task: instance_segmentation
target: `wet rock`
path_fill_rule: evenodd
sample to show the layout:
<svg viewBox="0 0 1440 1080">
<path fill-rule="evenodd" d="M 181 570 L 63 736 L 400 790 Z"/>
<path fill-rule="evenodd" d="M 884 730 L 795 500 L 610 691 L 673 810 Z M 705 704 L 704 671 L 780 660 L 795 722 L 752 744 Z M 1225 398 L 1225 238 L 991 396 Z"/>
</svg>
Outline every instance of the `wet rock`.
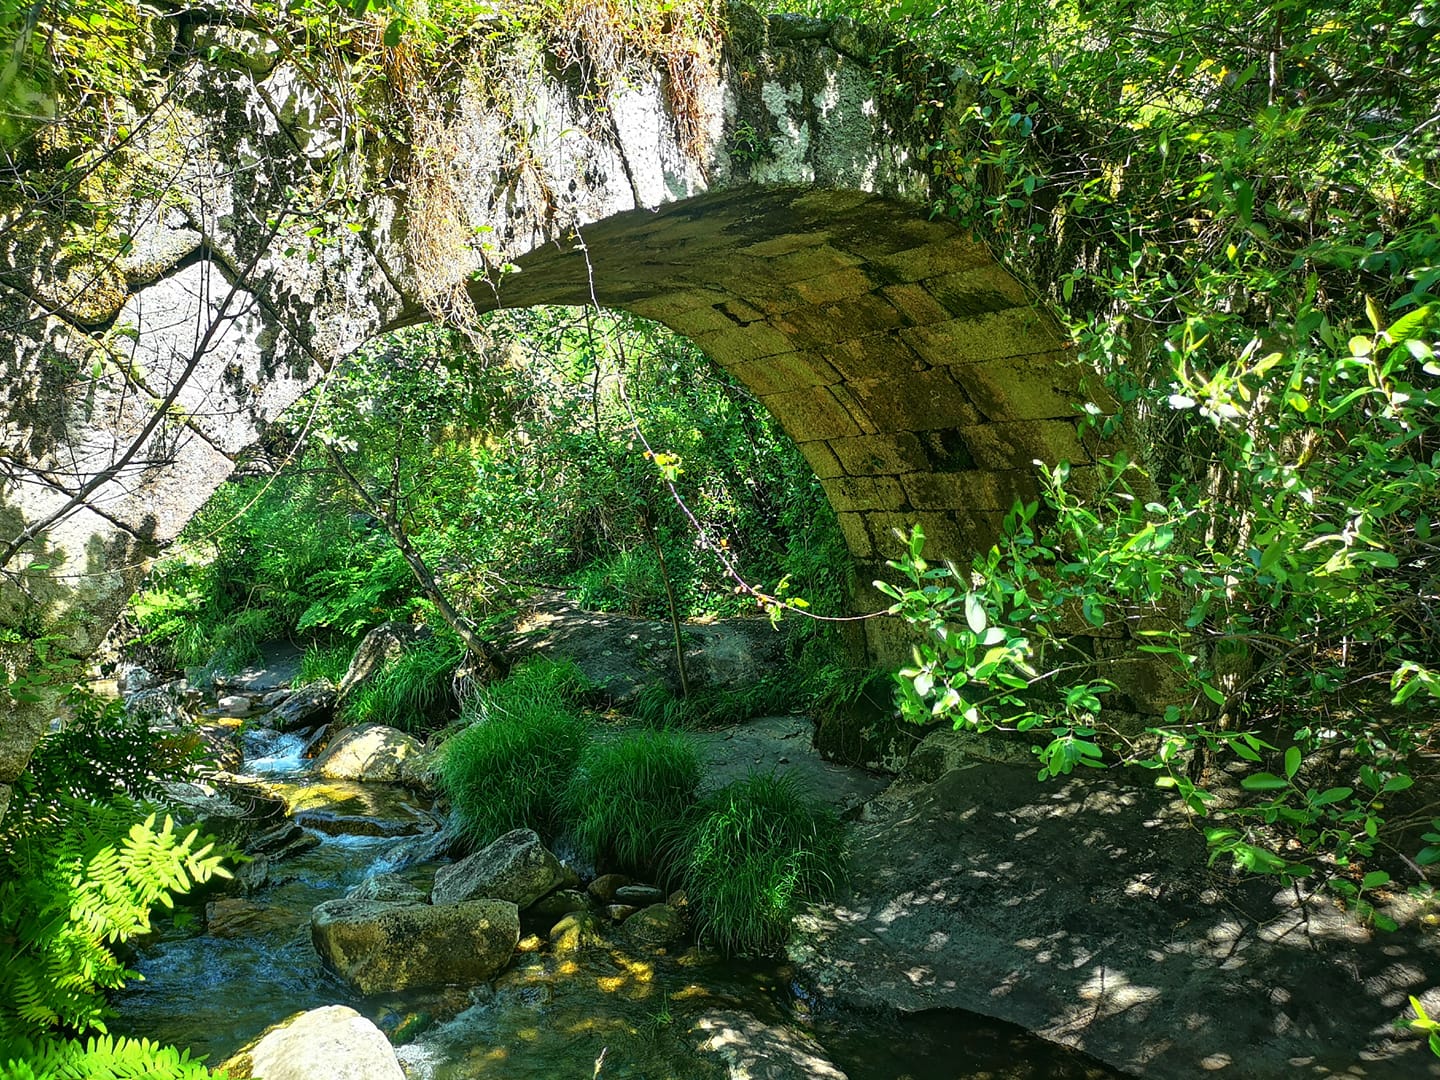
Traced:
<svg viewBox="0 0 1440 1080">
<path fill-rule="evenodd" d="M 287 821 L 252 838 L 245 847 L 248 854 L 263 854 L 275 861 L 286 859 L 318 846 L 320 842 L 319 838 L 293 822 Z"/>
<path fill-rule="evenodd" d="M 733 1010 L 715 1009 L 700 1016 L 690 1031 L 698 1041 L 697 1049 L 702 1053 L 716 1055 L 727 1064 L 731 1080 L 846 1080 L 846 1075 L 827 1058 L 822 1047 L 810 1036 L 794 1028 L 771 1027 L 749 1014 Z"/>
<path fill-rule="evenodd" d="M 321 680 L 290 691 L 277 691 L 281 696 L 260 719 L 260 722 L 284 732 L 296 731 L 329 723 L 334 717 L 337 692 L 335 687 L 327 680 Z M 265 702 L 275 695 L 267 695 Z"/>
<path fill-rule="evenodd" d="M 519 909 L 509 901 L 486 899 L 434 905 L 340 898 L 317 905 L 311 916 L 312 943 L 326 965 L 362 995 L 485 981 L 508 964 L 519 938 Z"/>
<path fill-rule="evenodd" d="M 655 886 L 640 884 L 632 884 L 619 887 L 614 891 L 613 900 L 620 903 L 643 907 L 663 902 L 665 898 L 663 891 Z"/>
<path fill-rule="evenodd" d="M 426 1009 L 396 1009 L 386 1008 L 379 1011 L 378 1026 L 386 1035 L 393 1046 L 403 1046 L 412 1041 L 434 1025 L 436 1017 Z"/>
<path fill-rule="evenodd" d="M 298 1014 L 267 1030 L 261 1037 L 240 1050 L 219 1068 L 233 1080 L 393 1080 L 404 1080 L 404 1074 L 385 1035 L 367 1019 L 348 1007 L 333 1005 Z"/>
<path fill-rule="evenodd" d="M 359 783 L 340 781 L 293 781 L 271 780 L 263 782 L 264 789 L 282 800 L 294 822 L 328 835 L 353 835 L 398 837 L 428 835 L 438 830 L 439 822 L 403 789 L 393 785 Z"/>
<path fill-rule="evenodd" d="M 562 884 L 566 878 L 557 859 L 541 843 L 534 830 L 516 829 L 502 836 L 484 849 L 452 865 L 440 868 L 436 875 L 431 897 L 437 904 L 484 897 L 507 900 L 524 909 Z"/>
<path fill-rule="evenodd" d="M 266 710 L 274 709 L 285 701 L 293 693 L 289 687 L 273 690 L 265 693 L 261 696 L 259 705 Z"/>
<path fill-rule="evenodd" d="M 607 904 L 614 901 L 618 889 L 632 883 L 632 879 L 623 874 L 613 873 L 600 876 L 591 881 L 588 887 L 589 894 L 602 904 Z"/>
<path fill-rule="evenodd" d="M 217 703 L 218 712 L 223 716 L 243 718 L 249 716 L 254 706 L 254 702 L 249 696 L 236 694 L 221 696 Z"/>
<path fill-rule="evenodd" d="M 323 753 L 314 760 L 311 767 L 313 773 L 331 779 L 365 782 L 397 782 L 400 778 L 402 763 L 406 758 L 421 753 L 421 745 L 416 739 L 394 728 L 372 724 L 346 730 L 332 741 Z"/>
<path fill-rule="evenodd" d="M 229 794 L 207 784 L 178 781 L 162 781 L 157 786 L 171 807 L 176 819 L 186 827 L 193 826 L 223 842 L 243 847 L 243 839 L 254 826 L 249 806 L 232 798 Z"/>
<path fill-rule="evenodd" d="M 527 910 L 540 917 L 558 919 L 572 912 L 588 910 L 590 899 L 586 893 L 574 889 L 562 888 L 542 898 Z"/>
<path fill-rule="evenodd" d="M 428 903 L 426 893 L 397 874 L 381 873 L 368 877 L 347 892 L 347 898 L 357 900 L 372 900 L 390 902 Z"/>
<path fill-rule="evenodd" d="M 564 916 L 552 928 L 548 936 L 553 950 L 558 955 L 577 952 L 585 949 L 604 947 L 606 943 L 600 919 L 591 912 L 577 911 Z"/>
<path fill-rule="evenodd" d="M 211 936 L 219 938 L 255 937 L 278 931 L 292 931 L 304 916 L 298 917 L 294 911 L 281 907 L 274 907 L 259 901 L 234 897 L 225 897 L 207 903 L 205 908 L 206 932 Z"/>
<path fill-rule="evenodd" d="M 684 920 L 680 912 L 664 903 L 657 903 L 643 908 L 625 921 L 624 932 L 627 937 L 638 944 L 649 947 L 668 947 L 681 939 L 685 932 Z"/>
<path fill-rule="evenodd" d="M 605 906 L 604 910 L 607 917 L 617 923 L 623 923 L 640 910 L 637 906 L 627 904 L 613 903 Z"/>
</svg>

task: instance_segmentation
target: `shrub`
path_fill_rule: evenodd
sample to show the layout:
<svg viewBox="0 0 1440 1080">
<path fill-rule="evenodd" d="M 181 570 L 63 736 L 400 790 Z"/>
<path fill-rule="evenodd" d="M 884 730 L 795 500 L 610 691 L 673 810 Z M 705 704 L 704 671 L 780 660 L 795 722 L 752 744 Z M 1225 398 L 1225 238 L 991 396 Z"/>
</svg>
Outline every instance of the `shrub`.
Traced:
<svg viewBox="0 0 1440 1080">
<path fill-rule="evenodd" d="M 593 686 L 572 660 L 536 656 L 515 667 L 505 679 L 485 687 L 466 702 L 467 715 L 484 718 L 493 710 L 506 711 L 524 702 L 551 701 L 574 707 L 582 704 Z"/>
<path fill-rule="evenodd" d="M 700 763 L 690 739 L 674 732 L 644 732 L 588 745 L 562 799 L 564 815 L 580 851 L 597 865 L 640 874 L 655 870 L 666 836 L 692 805 L 700 777 Z"/>
<path fill-rule="evenodd" d="M 788 938 L 790 922 L 802 899 L 820 899 L 832 893 L 842 870 L 844 853 L 842 827 L 834 814 L 805 793 L 790 774 L 754 773 L 704 800 L 678 841 L 679 870 L 696 916 L 698 937 L 727 954 L 769 954 Z"/>
<path fill-rule="evenodd" d="M 568 677 L 562 664 L 537 672 L 527 666 L 508 679 L 485 689 L 467 701 L 465 714 L 472 722 L 444 745 L 438 767 L 441 786 L 450 799 L 462 833 L 475 845 L 483 845 L 513 828 L 528 827 L 551 834 L 560 800 L 588 738 L 588 726 L 560 693 L 544 691 Z"/>
<path fill-rule="evenodd" d="M 412 732 L 425 728 L 429 721 L 443 714 L 453 706 L 452 675 L 464 656 L 464 646 L 454 634 L 439 632 L 417 643 L 386 664 L 374 677 L 360 686 L 344 705 L 343 719 L 350 724 L 379 723 Z"/>
<path fill-rule="evenodd" d="M 113 1013 L 105 996 L 130 975 L 113 948 L 150 930 L 149 911 L 215 876 L 228 876 L 217 853 L 192 830 L 181 836 L 168 818 L 158 827 L 153 813 L 147 819 L 131 797 L 151 793 L 155 780 L 177 775 L 189 759 L 189 748 L 171 746 L 142 723 L 78 688 L 68 698 L 73 715 L 69 726 L 42 739 L 14 792 L 14 801 L 0 829 L 0 1080 L 23 1080 L 80 1077 L 95 1080 L 124 1076 L 197 1080 L 210 1074 L 183 1052 L 142 1041 L 104 1037 L 105 1019 Z"/>
</svg>

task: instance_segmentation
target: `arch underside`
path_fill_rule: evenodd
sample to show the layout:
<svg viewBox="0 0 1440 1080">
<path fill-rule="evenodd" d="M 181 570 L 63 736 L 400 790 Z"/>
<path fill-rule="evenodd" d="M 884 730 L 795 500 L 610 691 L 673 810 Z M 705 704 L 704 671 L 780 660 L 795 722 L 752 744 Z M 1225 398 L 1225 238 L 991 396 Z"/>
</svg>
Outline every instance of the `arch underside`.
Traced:
<svg viewBox="0 0 1440 1080">
<path fill-rule="evenodd" d="M 613 216 L 518 260 L 519 272 L 470 290 L 478 308 L 597 303 L 657 320 L 688 337 L 765 402 L 813 467 L 837 514 L 862 584 L 882 575 L 885 561 L 903 553 L 894 531 L 921 523 L 935 556 L 958 557 L 990 546 L 1015 498 L 1036 495 L 1035 462 L 1070 461 L 1082 486 L 1092 455 L 1076 426 L 1083 402 L 1113 407 L 1099 383 L 1066 353 L 1062 332 L 1017 279 L 994 261 L 987 249 L 949 223 L 926 220 L 915 207 L 861 191 L 739 188 Z M 878 623 L 870 623 L 873 656 L 896 651 Z"/>
</svg>

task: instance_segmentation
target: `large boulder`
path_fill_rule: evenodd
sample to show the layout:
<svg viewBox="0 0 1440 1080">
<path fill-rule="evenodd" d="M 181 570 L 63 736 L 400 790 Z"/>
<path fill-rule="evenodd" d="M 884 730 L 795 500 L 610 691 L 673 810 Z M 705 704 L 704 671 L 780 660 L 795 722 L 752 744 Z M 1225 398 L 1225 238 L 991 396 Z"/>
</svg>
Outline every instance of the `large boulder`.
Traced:
<svg viewBox="0 0 1440 1080">
<path fill-rule="evenodd" d="M 259 720 L 260 724 L 284 732 L 298 731 L 329 723 L 334 716 L 337 694 L 336 687 L 327 680 L 319 680 L 296 689 L 286 694 Z"/>
<path fill-rule="evenodd" d="M 1186 1080 L 1211 1073 L 1269 1080 L 1305 1075 L 1363 1075 L 1370 1080 L 1412 1080 L 1440 1076 L 1440 1065 L 1416 1034 L 1393 1027 L 1407 1012 L 1407 995 L 1440 984 L 1440 939 L 1394 903 L 1386 910 L 1403 924 L 1394 933 L 1379 933 L 1323 897 L 1263 880 L 1231 881 L 1207 866 L 1204 838 L 1181 802 L 1151 784 L 1122 774 L 1086 774 L 1039 784 L 1033 766 L 995 764 L 995 745 L 937 740 L 915 773 L 926 777 L 947 760 L 962 763 L 928 784 L 905 780 L 868 804 L 852 830 L 849 882 L 836 903 L 812 907 L 797 917 L 788 950 L 801 984 L 838 1006 L 911 1012 L 960 1008 L 1010 1021 L 1148 1080 Z"/>
<path fill-rule="evenodd" d="M 370 1021 L 347 1006 L 331 1005 L 295 1015 L 276 1025 L 236 1053 L 220 1067 L 220 1073 L 237 1080 L 405 1080 L 403 1072 L 385 1035 Z"/>
<path fill-rule="evenodd" d="M 675 658 L 673 629 L 667 622 L 583 610 L 568 603 L 562 593 L 544 591 L 537 593 L 529 608 L 501 630 L 498 646 L 506 663 L 514 665 L 536 654 L 573 661 L 587 679 L 619 705 L 632 702 L 644 687 L 661 681 L 677 691 L 680 684 Z M 743 690 L 752 688 L 764 675 L 780 671 L 787 659 L 787 637 L 764 618 L 730 619 L 684 625 L 683 636 L 689 685 L 692 689 Z"/>
<path fill-rule="evenodd" d="M 312 762 L 311 772 L 330 779 L 372 782 L 397 782 L 401 779 L 403 761 L 422 752 L 422 746 L 416 739 L 394 728 L 375 723 L 346 730 L 331 741 L 328 747 Z"/>
<path fill-rule="evenodd" d="M 457 984 L 474 985 L 488 980 L 509 962 L 519 938 L 519 909 L 511 902 L 489 899 L 437 905 L 347 898 L 327 901 L 313 908 L 311 920 L 312 943 L 326 965 L 362 995 Z"/>
<path fill-rule="evenodd" d="M 454 864 L 442 867 L 437 871 L 431 896 L 435 903 L 448 903 L 479 898 L 505 899 L 523 909 L 566 883 L 568 876 L 554 855 L 544 848 L 534 830 L 518 829 L 505 834 L 482 850 Z"/>
</svg>

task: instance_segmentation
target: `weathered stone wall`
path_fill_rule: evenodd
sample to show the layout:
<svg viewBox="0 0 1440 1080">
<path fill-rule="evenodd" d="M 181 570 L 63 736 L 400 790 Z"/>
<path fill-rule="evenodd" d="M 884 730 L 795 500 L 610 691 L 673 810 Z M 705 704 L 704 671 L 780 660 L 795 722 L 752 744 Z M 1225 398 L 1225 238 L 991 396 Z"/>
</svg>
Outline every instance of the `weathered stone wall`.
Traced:
<svg viewBox="0 0 1440 1080">
<path fill-rule="evenodd" d="M 472 67 L 435 97 L 418 146 L 372 139 L 360 151 L 334 100 L 268 39 L 213 5 L 156 20 L 170 81 L 103 179 L 124 206 L 105 243 L 13 188 L 0 188 L 0 359 L 5 371 L 0 550 L 23 539 L 0 588 L 0 626 L 55 634 L 66 653 L 84 657 L 100 642 L 155 551 L 171 540 L 270 421 L 328 369 L 377 331 L 427 319 L 436 299 L 466 288 L 476 308 L 598 301 L 656 319 L 689 336 L 761 397 L 805 452 L 838 512 L 862 582 L 898 550 L 891 529 L 922 522 L 937 554 L 958 557 L 992 540 L 1013 497 L 1033 493 L 1032 461 L 1089 463 L 1074 417 L 1082 400 L 1110 404 L 1065 355 L 1062 334 L 1023 283 L 952 225 L 929 220 L 928 139 L 880 93 L 864 30 L 794 17 L 765 19 L 736 7 L 725 51 L 705 60 L 682 103 L 659 66 L 588 84 L 572 65 L 519 43 Z M 0 792 L 22 766 L 44 718 L 42 709 L 0 720 Z M 870 648 L 883 658 L 896 647 L 872 620 Z M 360 201 L 329 196 L 360 189 Z"/>
</svg>

